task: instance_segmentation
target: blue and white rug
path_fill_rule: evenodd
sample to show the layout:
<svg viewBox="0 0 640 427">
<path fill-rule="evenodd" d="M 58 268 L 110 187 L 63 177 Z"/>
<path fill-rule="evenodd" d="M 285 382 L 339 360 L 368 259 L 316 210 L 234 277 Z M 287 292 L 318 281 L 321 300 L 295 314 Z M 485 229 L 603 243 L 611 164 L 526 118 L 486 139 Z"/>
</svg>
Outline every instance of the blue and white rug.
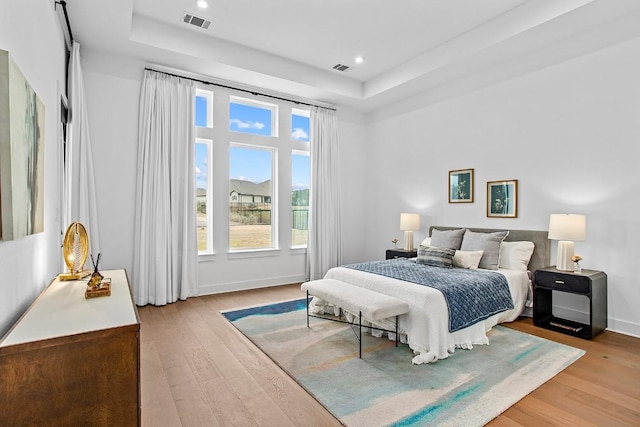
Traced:
<svg viewBox="0 0 640 427">
<path fill-rule="evenodd" d="M 412 351 L 405 345 L 400 344 L 397 348 L 387 338 L 375 338 L 365 333 L 363 344 L 363 359 L 358 359 L 358 343 L 348 325 L 312 318 L 310 328 L 306 327 L 306 301 L 302 299 L 263 306 L 222 312 L 228 320 L 300 384 L 346 426 L 421 426 L 425 425 L 482 426 L 585 354 L 581 350 L 499 326 L 489 332 L 490 346 L 475 346 L 473 350 L 458 350 L 448 358 L 432 364 L 412 365 Z"/>
</svg>

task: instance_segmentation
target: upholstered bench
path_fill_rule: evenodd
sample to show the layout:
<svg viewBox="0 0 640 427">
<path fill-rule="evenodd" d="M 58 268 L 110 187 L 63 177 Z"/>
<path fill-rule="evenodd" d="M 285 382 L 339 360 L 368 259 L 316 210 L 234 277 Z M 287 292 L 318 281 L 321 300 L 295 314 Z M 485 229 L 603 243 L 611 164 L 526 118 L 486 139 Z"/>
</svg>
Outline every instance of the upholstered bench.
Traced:
<svg viewBox="0 0 640 427">
<path fill-rule="evenodd" d="M 378 321 L 384 319 L 395 317 L 395 331 L 387 330 L 373 326 L 369 328 L 387 332 L 395 332 L 395 345 L 398 345 L 398 317 L 410 311 L 408 303 L 397 298 L 350 284 L 334 279 L 321 279 L 303 283 L 301 289 L 307 293 L 307 327 L 309 327 L 309 316 L 358 326 L 359 330 L 358 338 L 359 342 L 359 356 L 362 357 L 362 318 L 372 321 Z M 340 308 L 341 313 L 343 309 L 358 316 L 358 324 L 341 320 L 341 314 L 338 319 L 314 315 L 309 313 L 309 296 L 317 297 Z"/>
</svg>

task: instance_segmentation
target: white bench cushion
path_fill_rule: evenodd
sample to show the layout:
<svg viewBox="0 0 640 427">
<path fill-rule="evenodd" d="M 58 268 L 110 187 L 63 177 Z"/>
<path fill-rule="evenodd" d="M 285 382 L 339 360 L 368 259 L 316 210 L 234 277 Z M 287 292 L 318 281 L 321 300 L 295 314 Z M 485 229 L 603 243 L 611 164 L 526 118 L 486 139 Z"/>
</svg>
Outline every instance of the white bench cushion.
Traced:
<svg viewBox="0 0 640 427">
<path fill-rule="evenodd" d="M 408 303 L 397 298 L 356 286 L 334 279 L 321 279 L 303 283 L 301 287 L 302 291 L 307 291 L 312 295 L 335 305 L 355 314 L 361 312 L 364 317 L 371 321 L 375 321 L 404 314 L 409 311 L 409 307 Z"/>
</svg>

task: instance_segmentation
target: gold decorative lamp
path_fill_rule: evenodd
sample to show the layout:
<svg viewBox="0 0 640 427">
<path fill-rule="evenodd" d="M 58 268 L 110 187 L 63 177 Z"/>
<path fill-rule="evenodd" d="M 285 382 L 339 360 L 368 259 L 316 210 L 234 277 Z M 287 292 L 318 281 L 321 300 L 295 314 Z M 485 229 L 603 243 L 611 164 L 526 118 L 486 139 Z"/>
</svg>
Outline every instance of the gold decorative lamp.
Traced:
<svg viewBox="0 0 640 427">
<path fill-rule="evenodd" d="M 63 273 L 58 276 L 59 280 L 63 281 L 68 280 L 78 280 L 87 275 L 89 273 L 84 270 L 84 265 L 87 259 L 89 247 L 88 235 L 84 226 L 78 222 L 74 222 L 67 229 L 63 243 L 63 255 L 65 263 L 69 271 L 68 273 Z"/>
</svg>

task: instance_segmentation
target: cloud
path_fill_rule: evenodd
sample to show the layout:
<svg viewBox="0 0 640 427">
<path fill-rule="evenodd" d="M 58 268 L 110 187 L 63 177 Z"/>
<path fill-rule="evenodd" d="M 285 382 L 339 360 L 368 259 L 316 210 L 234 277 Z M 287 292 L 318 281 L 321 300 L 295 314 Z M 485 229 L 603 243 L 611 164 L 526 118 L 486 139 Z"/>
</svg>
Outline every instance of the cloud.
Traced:
<svg viewBox="0 0 640 427">
<path fill-rule="evenodd" d="M 196 175 L 200 175 L 201 173 L 201 169 L 197 166 L 195 167 Z"/>
<path fill-rule="evenodd" d="M 238 129 L 255 129 L 260 130 L 264 128 L 266 124 L 259 122 L 257 122 L 243 121 L 239 119 L 230 119 L 230 123 L 233 127 L 234 124 Z"/>
<path fill-rule="evenodd" d="M 295 128 L 293 132 L 292 133 L 292 138 L 298 140 L 302 140 L 304 141 L 309 139 L 309 136 L 307 132 L 301 128 Z"/>
</svg>

